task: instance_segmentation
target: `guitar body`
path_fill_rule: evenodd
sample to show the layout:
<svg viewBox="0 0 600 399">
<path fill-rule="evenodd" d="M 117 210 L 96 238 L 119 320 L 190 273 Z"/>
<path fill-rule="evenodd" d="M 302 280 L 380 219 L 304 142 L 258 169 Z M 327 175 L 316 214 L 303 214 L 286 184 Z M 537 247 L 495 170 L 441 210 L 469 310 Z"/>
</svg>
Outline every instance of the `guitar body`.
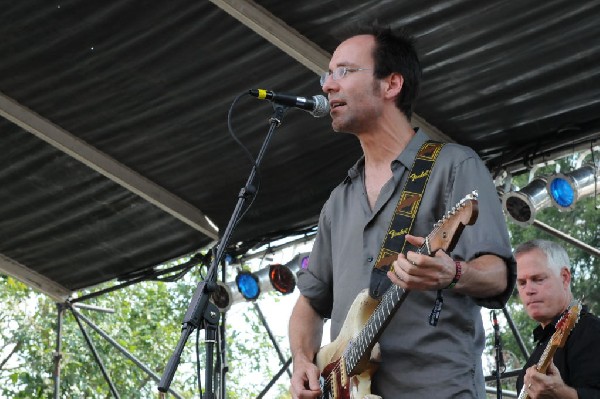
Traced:
<svg viewBox="0 0 600 399">
<path fill-rule="evenodd" d="M 374 395 L 369 396 L 371 391 L 371 378 L 377 367 L 373 357 L 363 360 L 359 365 L 358 369 L 359 373 L 348 377 L 342 355 L 354 338 L 363 328 L 379 302 L 369 296 L 368 289 L 364 289 L 356 298 L 350 308 L 338 337 L 331 343 L 322 347 L 316 357 L 316 364 L 322 372 L 322 387 L 324 399 L 349 399 L 369 397 L 378 398 Z M 372 354 L 377 358 L 378 346 L 376 346 Z"/>
</svg>

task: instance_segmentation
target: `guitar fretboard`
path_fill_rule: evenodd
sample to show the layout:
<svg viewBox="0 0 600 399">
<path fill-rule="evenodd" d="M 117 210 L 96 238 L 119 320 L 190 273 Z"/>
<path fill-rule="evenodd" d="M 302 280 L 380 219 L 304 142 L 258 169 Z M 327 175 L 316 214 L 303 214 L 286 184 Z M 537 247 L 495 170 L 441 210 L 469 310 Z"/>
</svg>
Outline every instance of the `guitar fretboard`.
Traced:
<svg viewBox="0 0 600 399">
<path fill-rule="evenodd" d="M 390 321 L 393 314 L 399 307 L 407 296 L 410 291 L 406 291 L 396 285 L 392 285 L 384 294 L 381 301 L 367 322 L 365 326 L 348 347 L 343 356 L 345 360 L 347 371 L 350 375 L 354 374 L 354 370 L 364 355 L 368 353 L 373 347 L 387 323 Z"/>
</svg>

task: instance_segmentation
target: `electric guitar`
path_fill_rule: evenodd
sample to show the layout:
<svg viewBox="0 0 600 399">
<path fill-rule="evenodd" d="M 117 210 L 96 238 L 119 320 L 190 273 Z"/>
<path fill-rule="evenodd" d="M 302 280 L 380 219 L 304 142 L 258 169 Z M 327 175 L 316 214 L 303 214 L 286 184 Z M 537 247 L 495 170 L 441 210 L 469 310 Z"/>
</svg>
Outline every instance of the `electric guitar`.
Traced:
<svg viewBox="0 0 600 399">
<path fill-rule="evenodd" d="M 581 301 L 574 301 L 570 306 L 566 313 L 559 319 L 555 326 L 556 330 L 553 334 L 545 349 L 536 365 L 536 369 L 540 372 L 546 374 L 549 366 L 552 361 L 553 356 L 557 349 L 564 346 L 569 335 L 577 322 L 578 321 L 581 309 Z M 530 398 L 526 387 L 523 387 L 518 398 L 519 399 L 526 399 Z"/>
<path fill-rule="evenodd" d="M 322 370 L 320 381 L 322 393 L 321 399 L 345 399 L 371 397 L 378 397 L 371 394 L 371 378 L 376 370 L 375 364 L 369 361 L 376 343 L 391 319 L 404 301 L 409 292 L 393 284 L 383 295 L 379 301 L 370 297 L 367 289 L 363 290 L 354 301 L 337 338 L 329 344 L 321 348 L 317 354 L 315 364 Z M 478 193 L 475 191 L 465 197 L 440 220 L 426 238 L 423 246 L 415 252 L 430 255 L 441 249 L 449 253 L 454 248 L 465 226 L 474 224 L 478 215 L 477 197 Z"/>
</svg>

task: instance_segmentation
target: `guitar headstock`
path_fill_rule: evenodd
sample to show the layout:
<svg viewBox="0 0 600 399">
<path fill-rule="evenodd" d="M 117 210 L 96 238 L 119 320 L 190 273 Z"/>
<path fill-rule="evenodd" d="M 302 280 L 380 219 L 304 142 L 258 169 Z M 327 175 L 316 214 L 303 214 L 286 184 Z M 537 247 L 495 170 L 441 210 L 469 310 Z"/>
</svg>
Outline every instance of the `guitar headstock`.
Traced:
<svg viewBox="0 0 600 399">
<path fill-rule="evenodd" d="M 451 251 L 456 244 L 461 233 L 465 226 L 474 224 L 478 216 L 478 191 L 473 191 L 462 199 L 439 221 L 434 226 L 434 228 L 427 238 L 427 243 L 429 247 L 429 253 L 433 253 L 438 250 L 442 249 L 447 252 Z"/>
<path fill-rule="evenodd" d="M 563 347 L 572 329 L 573 329 L 579 318 L 580 313 L 581 309 L 581 301 L 574 301 L 570 306 L 563 316 L 559 319 L 555 326 L 556 330 L 552 337 L 551 345 L 558 347 Z"/>
</svg>

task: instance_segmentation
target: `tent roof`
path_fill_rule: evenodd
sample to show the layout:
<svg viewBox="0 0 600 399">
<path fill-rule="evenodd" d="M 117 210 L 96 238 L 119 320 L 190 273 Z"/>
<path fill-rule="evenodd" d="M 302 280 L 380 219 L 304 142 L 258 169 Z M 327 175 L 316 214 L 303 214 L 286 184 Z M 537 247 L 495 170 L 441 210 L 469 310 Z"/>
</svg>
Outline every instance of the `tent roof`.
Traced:
<svg viewBox="0 0 600 399">
<path fill-rule="evenodd" d="M 0 18 L 0 183 L 0 268 L 57 298 L 76 290 L 149 270 L 167 260 L 196 251 L 219 237 L 207 217 L 223 232 L 252 166 L 244 153 L 227 132 L 227 115 L 234 98 L 254 87 L 309 96 L 321 93 L 316 74 L 325 69 L 337 42 L 333 34 L 340 25 L 374 18 L 393 27 L 406 27 L 415 35 L 424 68 L 424 83 L 413 121 L 439 137 L 474 147 L 495 175 L 504 170 L 518 174 L 539 160 L 549 160 L 589 145 L 600 136 L 600 3 L 559 0 L 532 3 L 508 1 L 322 1 L 302 2 L 221 0 L 164 2 L 130 0 L 45 2 L 40 0 L 5 2 Z M 240 250 L 315 225 L 322 204 L 361 152 L 355 137 L 331 133 L 329 118 L 314 119 L 302 111 L 290 110 L 277 130 L 261 165 L 259 194 L 235 232 L 234 239 Z M 232 124 L 239 139 L 255 156 L 263 142 L 272 110 L 269 104 L 242 96 L 232 113 Z"/>
</svg>

